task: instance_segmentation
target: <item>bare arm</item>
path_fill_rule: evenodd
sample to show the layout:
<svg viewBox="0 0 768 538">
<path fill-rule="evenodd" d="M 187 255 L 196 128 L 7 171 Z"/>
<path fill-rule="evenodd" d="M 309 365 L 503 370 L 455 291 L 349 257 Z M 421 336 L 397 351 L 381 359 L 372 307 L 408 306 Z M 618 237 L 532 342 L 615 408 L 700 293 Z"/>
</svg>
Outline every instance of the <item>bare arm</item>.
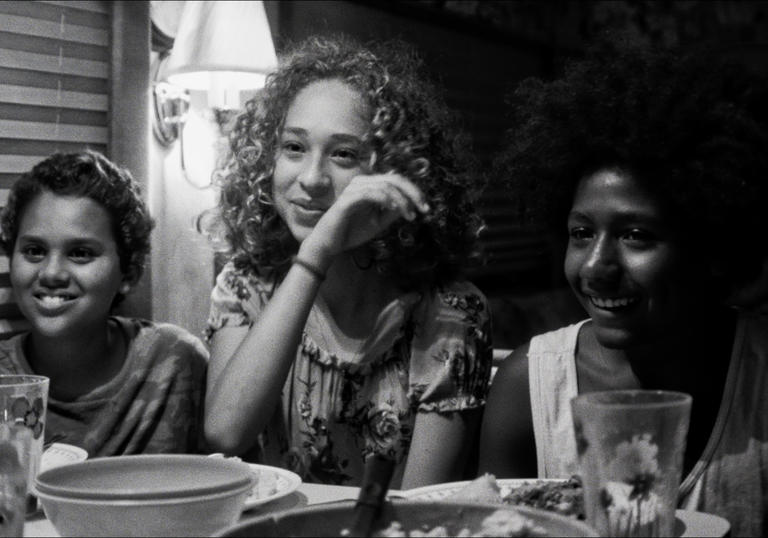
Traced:
<svg viewBox="0 0 768 538">
<path fill-rule="evenodd" d="M 463 479 L 463 473 L 475 439 L 478 433 L 481 414 L 479 408 L 445 414 L 434 412 L 420 412 L 416 416 L 412 441 L 407 459 L 402 486 L 402 490 L 437 483 L 455 481 Z"/>
<path fill-rule="evenodd" d="M 205 435 L 212 448 L 229 454 L 239 454 L 251 448 L 273 413 L 297 350 L 305 323 L 322 281 L 309 270 L 294 264 L 252 328 L 222 329 L 213 336 L 206 402 Z M 325 272 L 339 253 L 368 241 L 400 217 L 413 219 L 416 211 L 427 211 L 422 192 L 407 179 L 393 173 L 374 176 L 357 176 L 320 220 L 299 249 L 298 257 Z"/>
<path fill-rule="evenodd" d="M 491 472 L 498 478 L 529 478 L 537 476 L 537 462 L 530 402 L 530 394 L 528 376 L 528 344 L 515 350 L 501 365 L 492 383 L 483 419 L 480 440 L 479 473 Z"/>
<path fill-rule="evenodd" d="M 302 267 L 293 265 L 256 323 L 251 327 L 224 328 L 216 332 L 212 338 L 206 401 L 205 434 L 212 449 L 231 454 L 240 454 L 251 447 L 273 413 L 296 352 L 306 320 L 320 285 L 320 280 Z"/>
</svg>

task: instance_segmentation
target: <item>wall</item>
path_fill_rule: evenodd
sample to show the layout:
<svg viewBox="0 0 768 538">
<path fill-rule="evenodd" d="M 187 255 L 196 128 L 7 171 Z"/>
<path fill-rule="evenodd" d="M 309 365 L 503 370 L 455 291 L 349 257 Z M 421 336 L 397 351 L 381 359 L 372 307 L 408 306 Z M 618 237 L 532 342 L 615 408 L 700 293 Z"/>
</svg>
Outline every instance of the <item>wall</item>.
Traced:
<svg viewBox="0 0 768 538">
<path fill-rule="evenodd" d="M 198 335 L 202 334 L 209 308 L 209 297 L 214 278 L 213 252 L 206 239 L 196 231 L 195 220 L 200 213 L 216 204 L 216 192 L 211 188 L 200 188 L 196 186 L 208 184 L 214 167 L 216 146 L 218 138 L 217 127 L 207 115 L 205 96 L 195 91 L 183 134 L 186 175 L 181 169 L 181 139 L 166 148 L 153 138 L 150 150 L 151 180 L 149 198 L 151 211 L 157 223 L 153 238 L 152 263 L 152 310 L 154 320 L 175 323 Z"/>
</svg>

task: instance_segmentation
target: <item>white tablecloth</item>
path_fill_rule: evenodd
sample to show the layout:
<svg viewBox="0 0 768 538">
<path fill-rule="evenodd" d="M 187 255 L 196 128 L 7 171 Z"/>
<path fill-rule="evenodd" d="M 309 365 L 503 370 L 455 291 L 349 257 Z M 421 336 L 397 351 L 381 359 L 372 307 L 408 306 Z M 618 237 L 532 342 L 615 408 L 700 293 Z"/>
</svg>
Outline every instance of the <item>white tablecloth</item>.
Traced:
<svg viewBox="0 0 768 538">
<path fill-rule="evenodd" d="M 259 509 L 243 513 L 244 518 L 254 517 L 260 514 L 307 505 L 357 498 L 359 488 L 355 487 L 312 484 L 304 483 L 291 495 L 264 506 Z M 29 518 L 25 524 L 24 531 L 26 537 L 60 537 L 51 523 L 41 514 Z"/>
</svg>

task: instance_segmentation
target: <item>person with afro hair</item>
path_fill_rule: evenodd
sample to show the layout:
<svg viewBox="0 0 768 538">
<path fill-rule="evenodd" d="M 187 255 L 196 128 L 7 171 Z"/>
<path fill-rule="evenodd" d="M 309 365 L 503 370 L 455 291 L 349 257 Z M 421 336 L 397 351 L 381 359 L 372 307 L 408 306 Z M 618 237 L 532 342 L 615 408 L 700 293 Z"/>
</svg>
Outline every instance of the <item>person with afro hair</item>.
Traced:
<svg viewBox="0 0 768 538">
<path fill-rule="evenodd" d="M 217 213 L 207 230 L 222 230 L 230 258 L 216 280 L 209 322 L 211 361 L 206 408 L 206 437 L 217 450 L 293 470 L 306 481 L 353 485 L 361 484 L 367 461 L 378 455 L 394 462 L 393 487 L 408 487 L 461 479 L 478 432 L 491 369 L 490 315 L 483 293 L 461 276 L 461 270 L 478 255 L 477 239 L 482 223 L 473 203 L 481 183 L 462 139 L 436 89 L 426 81 L 421 62 L 409 47 L 395 43 L 362 45 L 344 37 L 313 37 L 296 44 L 283 54 L 279 67 L 236 120 L 230 136 L 231 153 L 219 174 L 222 190 Z"/>
<path fill-rule="evenodd" d="M 624 46 L 595 50 L 584 59 L 570 63 L 563 77 L 550 82 L 525 80 L 512 95 L 512 125 L 496 170 L 507 181 L 514 206 L 528 226 L 556 232 L 565 240 L 564 275 L 589 317 L 579 323 L 537 336 L 513 352 L 500 367 L 492 386 L 481 432 L 480 469 L 504 477 L 568 478 L 578 470 L 570 402 L 577 394 L 614 389 L 654 389 L 684 392 L 693 396 L 679 506 L 721 515 L 730 521 L 734 536 L 764 535 L 768 528 L 768 462 L 768 321 L 735 303 L 760 276 L 768 245 L 763 239 L 768 233 L 768 96 L 765 81 L 741 67 L 701 55 L 654 51 Z"/>
</svg>

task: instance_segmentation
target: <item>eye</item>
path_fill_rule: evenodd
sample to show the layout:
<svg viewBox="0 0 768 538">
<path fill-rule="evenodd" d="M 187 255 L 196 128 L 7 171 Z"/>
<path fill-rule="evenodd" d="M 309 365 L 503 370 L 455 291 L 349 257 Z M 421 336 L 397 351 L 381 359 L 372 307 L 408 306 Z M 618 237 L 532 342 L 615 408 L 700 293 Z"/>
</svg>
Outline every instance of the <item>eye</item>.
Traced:
<svg viewBox="0 0 768 538">
<path fill-rule="evenodd" d="M 19 250 L 22 255 L 26 261 L 30 262 L 35 263 L 39 262 L 43 260 L 46 254 L 45 250 L 42 246 L 34 244 L 29 244 L 22 246 Z"/>
<path fill-rule="evenodd" d="M 282 153 L 291 158 L 297 158 L 301 156 L 304 152 L 304 148 L 302 144 L 297 141 L 291 140 L 282 141 L 281 148 Z"/>
<path fill-rule="evenodd" d="M 68 257 L 77 263 L 88 263 L 96 257 L 96 253 L 91 249 L 87 247 L 75 247 L 69 251 Z"/>
<path fill-rule="evenodd" d="M 623 241 L 633 247 L 638 248 L 646 248 L 652 246 L 658 239 L 655 234 L 647 230 L 634 228 L 625 232 L 622 236 Z"/>
<path fill-rule="evenodd" d="M 582 226 L 577 226 L 569 228 L 569 236 L 571 243 L 576 243 L 585 242 L 589 240 L 594 236 L 593 231 L 589 228 Z"/>
<path fill-rule="evenodd" d="M 357 150 L 350 148 L 336 148 L 331 155 L 332 159 L 338 164 L 343 167 L 351 167 L 359 165 L 359 154 Z"/>
</svg>

